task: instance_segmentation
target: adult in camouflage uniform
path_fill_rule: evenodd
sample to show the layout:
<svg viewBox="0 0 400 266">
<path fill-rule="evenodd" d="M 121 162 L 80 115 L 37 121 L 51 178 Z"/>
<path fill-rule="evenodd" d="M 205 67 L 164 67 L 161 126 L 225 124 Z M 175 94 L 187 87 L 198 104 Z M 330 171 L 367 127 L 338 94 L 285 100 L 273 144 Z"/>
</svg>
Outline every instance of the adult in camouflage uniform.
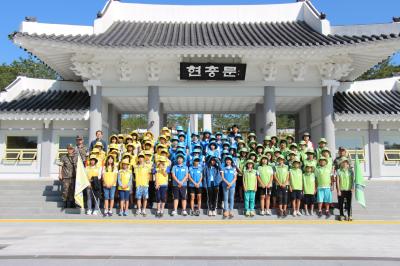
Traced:
<svg viewBox="0 0 400 266">
<path fill-rule="evenodd" d="M 76 154 L 81 156 L 83 162 L 85 162 L 87 158 L 88 152 L 87 148 L 84 144 L 83 136 L 79 135 L 76 138 L 76 143 L 75 152 Z"/>
<path fill-rule="evenodd" d="M 75 151 L 73 144 L 68 144 L 67 149 L 67 154 L 62 156 L 59 163 L 59 179 L 62 183 L 62 196 L 64 203 L 64 208 L 70 208 L 74 206 L 74 194 L 76 174 L 76 170 L 78 155 Z"/>
</svg>

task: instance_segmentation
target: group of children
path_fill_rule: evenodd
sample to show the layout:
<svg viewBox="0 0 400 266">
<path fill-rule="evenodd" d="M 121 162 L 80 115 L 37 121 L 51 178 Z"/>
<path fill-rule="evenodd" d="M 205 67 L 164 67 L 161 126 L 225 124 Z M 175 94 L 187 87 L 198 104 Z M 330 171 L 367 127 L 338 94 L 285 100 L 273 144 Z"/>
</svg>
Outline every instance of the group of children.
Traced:
<svg viewBox="0 0 400 266">
<path fill-rule="evenodd" d="M 293 136 L 289 135 L 284 138 L 273 136 L 266 136 L 263 143 L 257 143 L 255 133 L 249 133 L 245 142 L 235 125 L 228 136 L 218 131 L 215 135 L 206 130 L 201 135 L 194 133 L 188 136 L 179 125 L 174 136 L 169 128 L 164 127 L 156 140 L 151 132 L 146 132 L 141 136 L 136 130 L 127 135 L 112 135 L 109 140 L 108 150 L 104 150 L 101 142 L 97 142 L 90 153 L 86 168 L 91 185 L 87 190 L 87 214 L 98 214 L 101 188 L 103 192 L 105 216 L 112 216 L 115 195 L 119 198 L 119 216 L 128 216 L 129 205 L 136 204 L 136 215 L 146 216 L 147 203 L 149 196 L 154 195 L 157 203 L 156 217 L 163 217 L 169 193 L 173 195 L 172 216 L 178 215 L 179 202 L 182 208 L 181 215 L 201 215 L 202 200 L 206 198 L 208 216 L 216 216 L 219 204 L 223 202 L 223 218 L 234 218 L 234 202 L 244 202 L 244 216 L 251 217 L 256 216 L 255 205 L 259 198 L 260 215 L 272 215 L 271 209 L 276 208 L 278 217 L 287 217 L 290 204 L 293 216 L 314 215 L 314 204 L 317 203 L 317 216 L 331 215 L 330 209 L 333 198 L 333 190 L 337 191 L 340 214 L 340 220 L 352 220 L 351 203 L 354 178 L 350 159 L 344 148 L 340 147 L 338 156 L 334 160 L 324 138 L 319 139 L 318 147 L 314 148 L 308 133 L 304 134 L 302 139 L 297 145 Z M 189 214 L 187 210 L 187 200 L 189 200 Z M 344 215 L 344 205 L 347 210 L 347 216 Z M 303 215 L 300 209 L 304 206 Z"/>
</svg>

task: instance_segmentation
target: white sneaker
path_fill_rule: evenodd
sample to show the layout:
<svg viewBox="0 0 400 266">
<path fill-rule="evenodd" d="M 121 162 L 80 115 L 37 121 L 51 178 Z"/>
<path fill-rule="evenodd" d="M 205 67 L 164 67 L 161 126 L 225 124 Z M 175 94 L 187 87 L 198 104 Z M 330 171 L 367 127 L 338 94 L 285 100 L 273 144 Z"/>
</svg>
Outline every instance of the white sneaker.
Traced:
<svg viewBox="0 0 400 266">
<path fill-rule="evenodd" d="M 296 211 L 293 211 L 292 216 L 295 217 L 296 217 L 297 213 Z"/>
<path fill-rule="evenodd" d="M 264 210 L 263 209 L 260 213 L 261 216 L 264 216 L 266 214 Z"/>
<path fill-rule="evenodd" d="M 305 210 L 305 215 L 308 216 L 310 215 L 308 210 L 309 209 Z"/>
<path fill-rule="evenodd" d="M 147 216 L 146 210 L 144 208 L 141 213 L 143 216 Z"/>
<path fill-rule="evenodd" d="M 98 211 L 96 210 L 94 210 L 92 214 L 92 215 L 97 216 L 98 215 Z"/>
<path fill-rule="evenodd" d="M 136 211 L 136 215 L 141 215 L 142 214 L 140 209 L 137 209 Z"/>
<path fill-rule="evenodd" d="M 297 216 L 302 216 L 302 214 L 299 210 L 297 213 Z"/>
<path fill-rule="evenodd" d="M 171 216 L 177 216 L 178 215 L 177 210 L 173 210 L 171 214 Z"/>
<path fill-rule="evenodd" d="M 216 210 L 215 212 L 214 210 L 212 213 L 212 216 L 216 216 L 217 214 Z"/>
<path fill-rule="evenodd" d="M 188 214 L 186 210 L 183 210 L 182 212 L 182 216 L 187 216 Z"/>
<path fill-rule="evenodd" d="M 272 216 L 272 213 L 270 209 L 269 208 L 266 212 L 266 215 L 270 216 L 271 214 Z"/>
<path fill-rule="evenodd" d="M 311 217 L 312 216 L 314 215 L 314 211 L 312 209 L 310 212 Z"/>
<path fill-rule="evenodd" d="M 212 216 L 212 211 L 210 210 L 208 210 L 208 216 Z"/>
<path fill-rule="evenodd" d="M 92 210 L 87 209 L 89 210 L 86 211 L 86 215 L 92 215 Z"/>
</svg>

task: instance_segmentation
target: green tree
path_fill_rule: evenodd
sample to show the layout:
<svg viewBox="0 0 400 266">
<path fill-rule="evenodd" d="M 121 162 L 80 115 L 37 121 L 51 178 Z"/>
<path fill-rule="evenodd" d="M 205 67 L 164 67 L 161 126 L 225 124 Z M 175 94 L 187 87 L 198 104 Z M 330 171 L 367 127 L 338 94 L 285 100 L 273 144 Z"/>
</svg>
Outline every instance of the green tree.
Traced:
<svg viewBox="0 0 400 266">
<path fill-rule="evenodd" d="M 15 60 L 10 64 L 4 64 L 4 63 L 0 65 L 0 91 L 4 90 L 11 82 L 15 80 L 17 76 L 24 76 L 32 78 L 54 79 L 58 79 L 59 77 L 55 71 L 51 69 L 41 62 L 35 59 L 30 55 L 27 59 L 21 58 L 17 59 L 19 60 Z"/>
<path fill-rule="evenodd" d="M 364 73 L 364 74 L 360 76 L 357 80 L 365 80 L 380 79 L 385 78 L 392 77 L 398 73 L 400 73 L 400 65 L 395 65 L 391 57 L 383 61 Z"/>
</svg>

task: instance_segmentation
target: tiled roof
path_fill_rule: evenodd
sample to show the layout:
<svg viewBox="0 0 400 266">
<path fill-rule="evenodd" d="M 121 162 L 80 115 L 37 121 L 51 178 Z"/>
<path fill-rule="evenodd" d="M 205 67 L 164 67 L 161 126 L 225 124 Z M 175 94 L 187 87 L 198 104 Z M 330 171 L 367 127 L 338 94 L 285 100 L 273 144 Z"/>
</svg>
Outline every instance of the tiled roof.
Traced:
<svg viewBox="0 0 400 266">
<path fill-rule="evenodd" d="M 20 95 L 13 100 L 8 102 L 0 102 L 0 112 L 10 112 L 14 111 L 21 112 L 43 112 L 56 111 L 63 112 L 68 111 L 75 112 L 88 111 L 90 104 L 90 98 L 87 92 L 83 91 L 50 91 L 25 90 L 20 93 Z"/>
<path fill-rule="evenodd" d="M 272 23 L 268 22 L 250 23 L 199 23 L 159 22 L 128 22 L 120 21 L 114 23 L 106 32 L 95 35 L 42 35 L 22 33 L 16 33 L 17 36 L 71 43 L 75 44 L 105 47 L 195 47 L 266 47 L 289 46 L 326 46 L 368 42 L 379 40 L 391 39 L 400 37 L 398 34 L 387 34 L 368 36 L 359 36 L 323 35 L 314 30 L 304 22 L 300 21 L 294 22 L 280 22 Z"/>
<path fill-rule="evenodd" d="M 334 107 L 335 113 L 340 114 L 386 114 L 391 115 L 396 114 L 400 114 L 400 92 L 396 90 L 383 90 L 379 91 L 366 91 L 344 92 L 337 92 L 334 96 Z"/>
</svg>

